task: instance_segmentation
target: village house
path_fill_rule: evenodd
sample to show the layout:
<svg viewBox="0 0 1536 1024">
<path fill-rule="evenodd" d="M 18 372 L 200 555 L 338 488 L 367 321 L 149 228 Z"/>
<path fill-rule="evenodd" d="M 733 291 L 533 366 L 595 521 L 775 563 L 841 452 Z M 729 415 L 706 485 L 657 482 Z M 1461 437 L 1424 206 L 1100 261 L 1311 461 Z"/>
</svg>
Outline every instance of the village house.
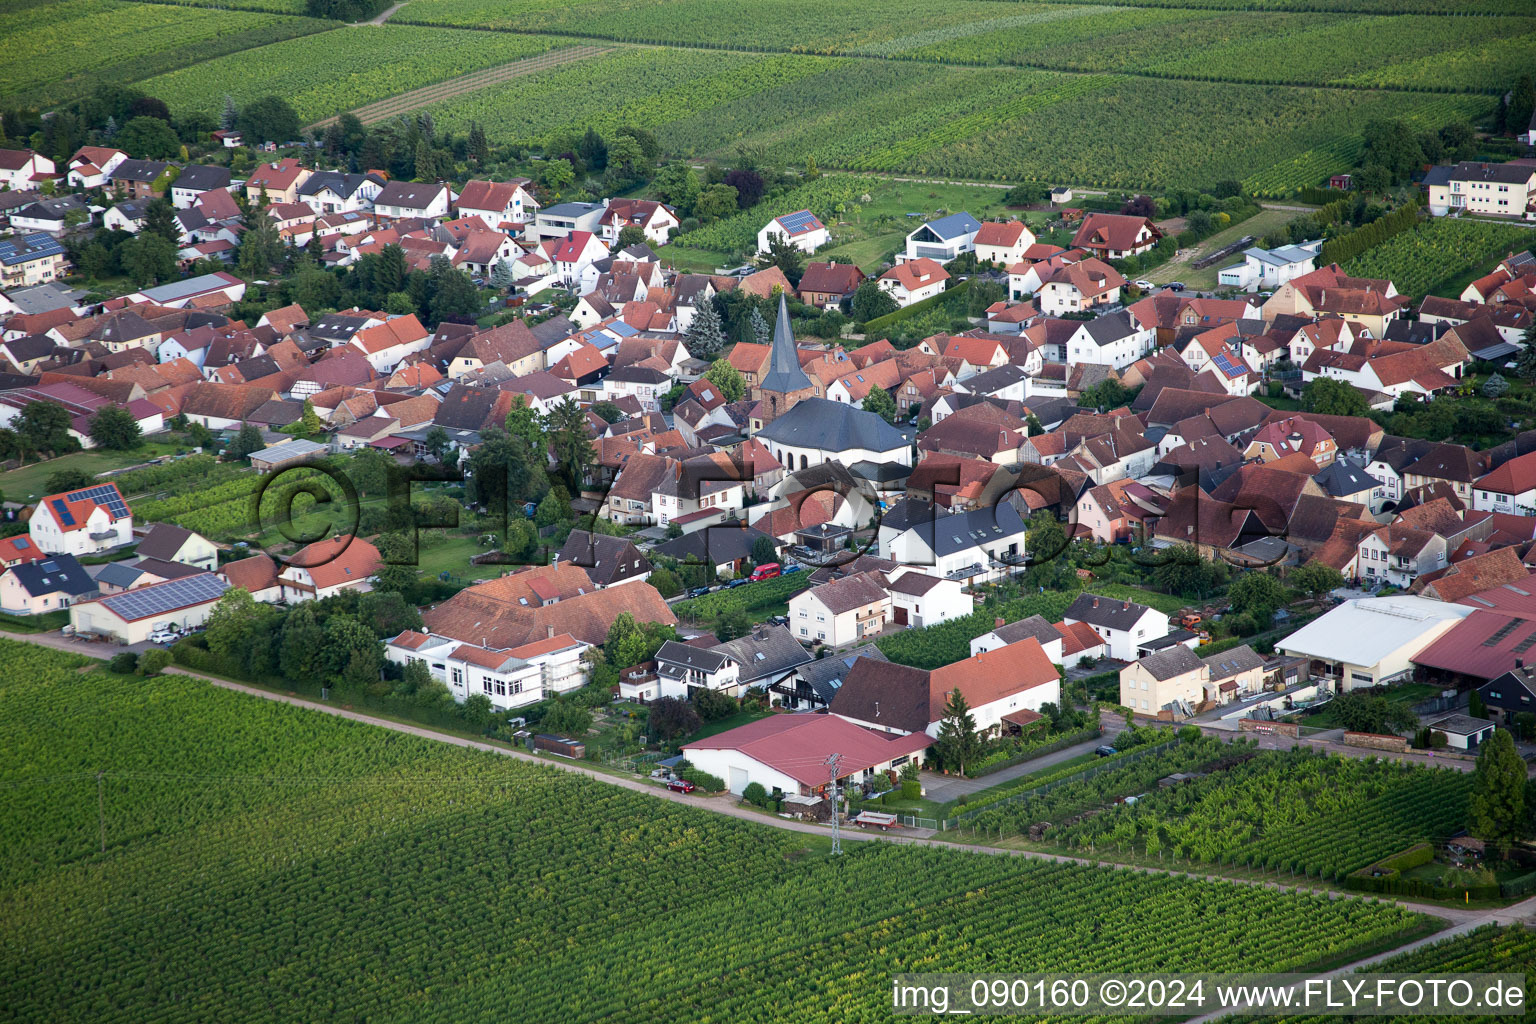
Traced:
<svg viewBox="0 0 1536 1024">
<path fill-rule="evenodd" d="M 823 223 L 809 210 L 802 210 L 772 218 L 757 234 L 757 253 L 768 254 L 770 241 L 775 238 L 788 242 L 801 251 L 809 254 L 826 245 L 830 239 L 830 233 Z"/>
<path fill-rule="evenodd" d="M 1072 246 L 1090 252 L 1104 260 L 1119 260 L 1148 251 L 1163 237 L 1161 232 L 1148 218 L 1128 215 L 1093 212 L 1086 214 L 1073 239 Z"/>
<path fill-rule="evenodd" d="M 943 294 L 951 275 L 937 262 L 925 256 L 900 263 L 883 273 L 877 278 L 878 286 L 892 296 L 901 308 Z"/>
<path fill-rule="evenodd" d="M 946 264 L 963 253 L 973 251 L 976 236 L 982 225 L 967 212 L 961 211 L 925 223 L 907 235 L 904 250 L 896 254 L 897 264 L 926 259 Z"/>
<path fill-rule="evenodd" d="M 127 502 L 115 484 L 105 483 L 47 496 L 39 500 L 28 523 L 29 536 L 38 549 L 49 554 L 89 555 L 101 553 L 133 543 L 133 517 Z"/>
</svg>

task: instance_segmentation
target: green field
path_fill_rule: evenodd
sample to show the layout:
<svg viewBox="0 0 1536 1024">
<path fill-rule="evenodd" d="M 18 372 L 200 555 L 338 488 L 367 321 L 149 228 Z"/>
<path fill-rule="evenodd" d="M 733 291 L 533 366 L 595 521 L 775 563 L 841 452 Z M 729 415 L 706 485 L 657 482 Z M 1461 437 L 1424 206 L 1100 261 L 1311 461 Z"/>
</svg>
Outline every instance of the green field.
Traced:
<svg viewBox="0 0 1536 1024">
<path fill-rule="evenodd" d="M 890 973 L 902 970 L 1299 970 L 1390 947 L 1429 929 L 1427 919 L 1387 904 L 952 851 L 853 843 L 843 859 L 826 858 L 824 841 L 650 798 L 566 773 L 422 740 L 218 689 L 183 676 L 146 680 L 78 670 L 84 658 L 0 641 L 0 876 L 0 1003 L 14 1020 L 156 1022 L 309 1020 L 744 1021 L 870 1021 L 887 1019 Z"/>
<path fill-rule="evenodd" d="M 1473 280 L 1490 272 L 1507 254 L 1536 247 L 1536 229 L 1516 224 L 1439 217 L 1428 219 L 1351 260 L 1345 267 L 1348 273 L 1362 277 L 1390 279 L 1403 294 L 1419 297 L 1430 293 L 1455 298 Z"/>
<path fill-rule="evenodd" d="M 29 502 L 46 495 L 45 482 L 50 475 L 64 470 L 85 472 L 94 475 L 139 464 L 151 459 L 189 449 L 173 443 L 160 441 L 146 441 L 139 448 L 129 452 L 98 450 L 83 451 L 41 462 L 26 465 L 14 470 L 0 472 L 0 492 L 8 501 Z"/>
</svg>

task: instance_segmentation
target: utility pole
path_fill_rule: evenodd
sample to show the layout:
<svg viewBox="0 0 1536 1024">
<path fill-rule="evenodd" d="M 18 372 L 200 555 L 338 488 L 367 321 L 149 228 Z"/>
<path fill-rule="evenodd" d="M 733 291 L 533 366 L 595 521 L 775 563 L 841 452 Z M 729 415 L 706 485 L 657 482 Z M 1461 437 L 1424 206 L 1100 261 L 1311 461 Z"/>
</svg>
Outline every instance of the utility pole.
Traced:
<svg viewBox="0 0 1536 1024">
<path fill-rule="evenodd" d="M 104 809 L 104 771 L 98 771 L 96 776 L 98 784 L 98 806 L 100 851 L 105 854 L 105 832 Z"/>
<path fill-rule="evenodd" d="M 840 754 L 834 753 L 828 757 L 826 763 L 829 769 L 832 792 L 832 841 L 831 856 L 841 855 L 842 851 L 840 840 L 839 818 L 840 814 L 840 803 L 838 789 L 838 767 L 840 760 Z"/>
</svg>

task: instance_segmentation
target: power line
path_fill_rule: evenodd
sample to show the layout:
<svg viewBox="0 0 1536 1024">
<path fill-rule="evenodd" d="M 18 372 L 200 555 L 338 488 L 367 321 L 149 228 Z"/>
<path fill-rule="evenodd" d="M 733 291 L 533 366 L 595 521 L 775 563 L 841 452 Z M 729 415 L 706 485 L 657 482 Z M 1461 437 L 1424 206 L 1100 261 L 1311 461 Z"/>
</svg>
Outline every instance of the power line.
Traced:
<svg viewBox="0 0 1536 1024">
<path fill-rule="evenodd" d="M 837 856 L 842 854 L 839 825 L 840 811 L 840 802 L 838 794 L 838 768 L 841 757 L 839 753 L 833 753 L 825 760 L 829 770 L 832 792 L 832 841 L 831 856 Z"/>
</svg>

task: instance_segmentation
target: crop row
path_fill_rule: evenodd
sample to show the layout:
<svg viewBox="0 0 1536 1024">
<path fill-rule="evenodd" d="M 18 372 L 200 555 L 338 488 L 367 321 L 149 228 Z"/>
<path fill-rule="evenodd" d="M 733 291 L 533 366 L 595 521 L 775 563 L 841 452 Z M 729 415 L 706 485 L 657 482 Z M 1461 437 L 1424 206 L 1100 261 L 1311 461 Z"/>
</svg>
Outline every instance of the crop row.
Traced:
<svg viewBox="0 0 1536 1024">
<path fill-rule="evenodd" d="M 1418 296 L 1429 294 L 1441 282 L 1473 270 L 1486 269 L 1510 252 L 1528 248 L 1533 240 L 1531 230 L 1518 225 L 1435 217 L 1424 221 L 1409 231 L 1396 235 L 1345 264 L 1348 274 L 1364 277 L 1390 279 L 1403 294 Z"/>
<path fill-rule="evenodd" d="M 406 91 L 482 68 L 515 61 L 570 42 L 554 37 L 434 29 L 388 24 L 347 29 L 283 42 L 174 71 L 144 82 L 142 88 L 170 104 L 174 110 L 199 109 L 217 113 L 227 93 L 240 103 L 275 93 L 287 99 L 306 123 Z"/>
<path fill-rule="evenodd" d="M 888 1013 L 886 976 L 901 970 L 1179 970 L 1302 969 L 1422 929 L 1422 918 L 1387 904 L 931 849 L 857 843 L 841 860 L 798 855 L 805 837 L 623 791 L 596 781 L 249 698 L 177 676 L 148 681 L 78 671 L 79 657 L 0 641 L 0 661 L 19 670 L 0 679 L 0 907 L 0 943 L 17 954 L 0 960 L 0 1000 L 17 1019 L 158 1022 L 348 1019 L 477 1020 L 514 1015 L 523 1020 L 867 1020 Z M 693 956 L 648 955 L 682 943 Z"/>
<path fill-rule="evenodd" d="M 1235 767 L 1182 786 L 1154 791 L 1131 805 L 1122 805 L 1067 828 L 1052 831 L 1052 838 L 1066 846 L 1250 867 L 1334 879 L 1422 840 L 1445 840 L 1465 825 L 1470 776 L 1456 771 L 1320 755 L 1295 749 L 1288 752 L 1266 752 Z"/>
<path fill-rule="evenodd" d="M 809 209 L 825 220 L 831 220 L 838 205 L 855 203 L 859 197 L 872 191 L 878 185 L 874 179 L 850 176 L 828 176 L 792 189 L 767 201 L 748 211 L 678 236 L 677 244 L 711 251 L 736 253 L 755 249 L 757 231 L 771 218 L 803 209 Z"/>
<path fill-rule="evenodd" d="M 321 31 L 334 23 L 259 13 L 222 11 L 102 0 L 63 0 L 48 6 L 45 18 L 29 7 L 0 12 L 0 37 L 6 40 L 5 60 L 0 62 L 0 96 L 23 96 L 46 102 L 77 96 L 88 82 L 107 74 L 115 81 L 129 81 L 210 56 L 281 39 Z"/>
</svg>

